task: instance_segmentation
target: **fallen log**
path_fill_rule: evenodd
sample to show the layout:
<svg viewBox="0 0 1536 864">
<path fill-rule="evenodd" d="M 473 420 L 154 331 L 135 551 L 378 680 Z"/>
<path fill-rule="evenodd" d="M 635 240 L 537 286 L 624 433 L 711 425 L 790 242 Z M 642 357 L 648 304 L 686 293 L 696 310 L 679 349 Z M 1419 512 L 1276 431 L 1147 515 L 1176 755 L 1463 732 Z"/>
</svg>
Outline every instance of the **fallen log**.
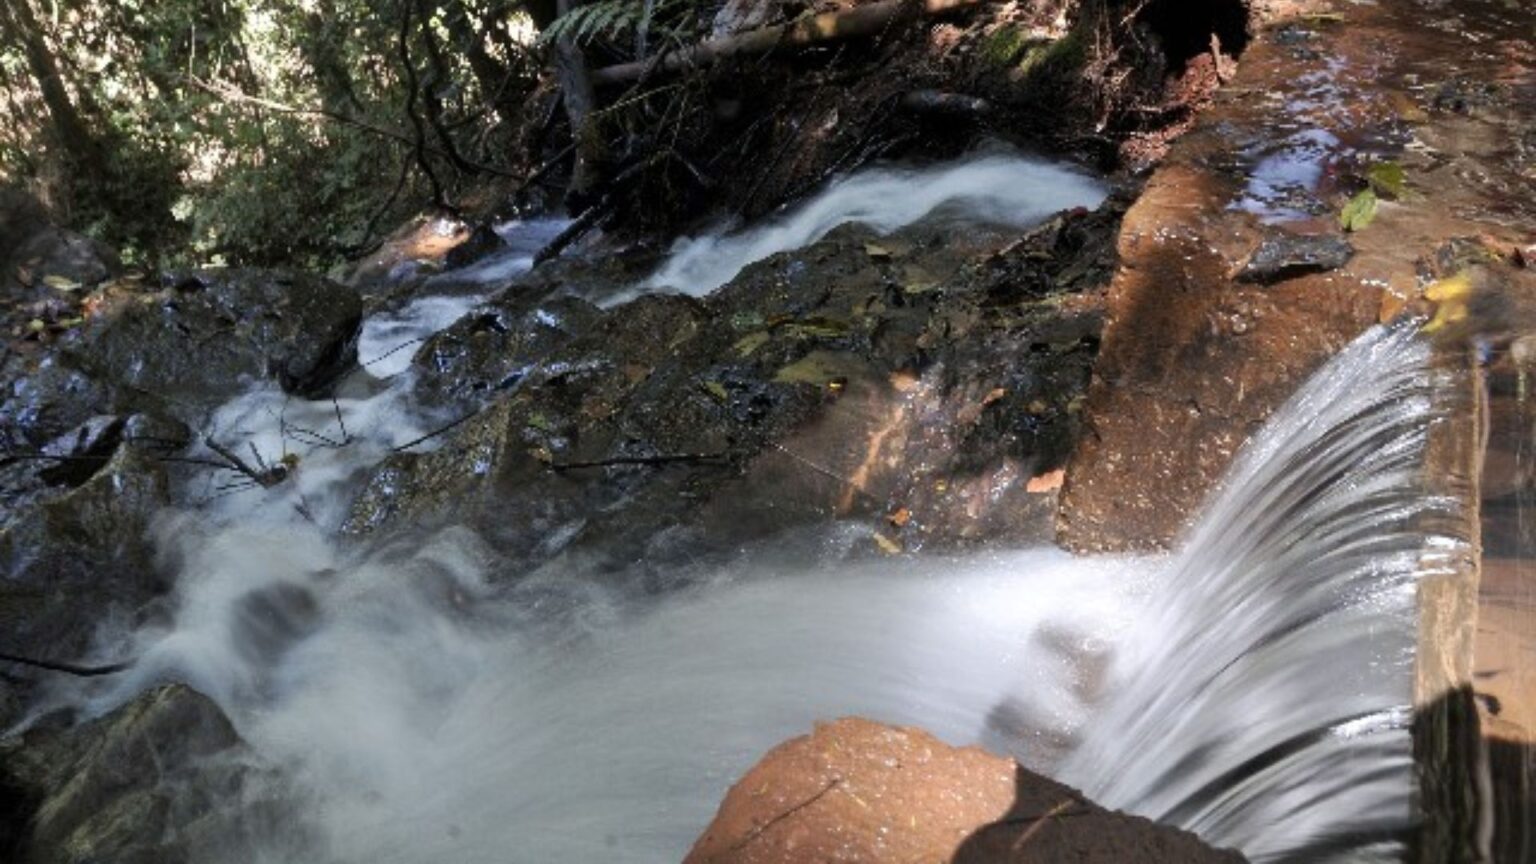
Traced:
<svg viewBox="0 0 1536 864">
<path fill-rule="evenodd" d="M 658 65 L 653 57 L 595 70 L 590 78 L 597 87 L 635 81 L 654 68 L 654 73 L 674 72 L 701 67 L 731 56 L 761 54 L 783 47 L 797 47 L 875 35 L 891 25 L 923 16 L 935 16 L 978 4 L 985 0 L 880 0 L 842 11 L 824 13 L 800 20 L 766 27 L 722 38 L 705 40 L 690 48 L 668 54 Z"/>
</svg>

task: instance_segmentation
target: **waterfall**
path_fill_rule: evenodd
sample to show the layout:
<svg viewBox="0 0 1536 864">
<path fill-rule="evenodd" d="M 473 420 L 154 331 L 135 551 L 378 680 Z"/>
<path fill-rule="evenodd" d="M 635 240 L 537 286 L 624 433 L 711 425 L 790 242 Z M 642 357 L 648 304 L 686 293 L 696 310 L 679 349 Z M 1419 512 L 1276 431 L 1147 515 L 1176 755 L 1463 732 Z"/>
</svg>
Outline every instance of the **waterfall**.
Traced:
<svg viewBox="0 0 1536 864">
<path fill-rule="evenodd" d="M 1424 460 L 1446 374 L 1431 368 L 1429 347 L 1406 322 L 1372 329 L 1319 371 L 1247 445 L 1169 569 L 1165 589 L 1117 651 L 1110 692 L 1061 774 L 1099 801 L 1193 830 L 1216 845 L 1240 848 L 1254 861 L 1399 860 L 1404 838 L 1412 828 L 1411 677 L 1416 647 L 1416 589 L 1426 550 L 1464 542 L 1459 536 L 1436 536 L 1428 526 L 1454 524 L 1460 502 L 1427 489 Z"/>
<path fill-rule="evenodd" d="M 72 697 L 89 713 L 107 712 L 160 680 L 185 680 L 219 702 L 276 784 L 269 793 L 300 801 L 311 826 L 279 836 L 231 836 L 213 862 L 633 862 L 676 862 L 711 816 L 724 790 L 768 748 L 823 718 L 852 714 L 926 727 L 955 745 L 983 741 L 1083 788 L 1102 802 L 1181 825 L 1261 861 L 1392 856 L 1414 821 L 1409 722 L 1416 631 L 1414 593 L 1423 549 L 1460 541 L 1425 534 L 1425 522 L 1456 507 L 1425 489 L 1422 460 L 1438 409 L 1429 349 L 1408 324 L 1372 329 L 1317 374 L 1251 442 L 1177 556 L 1078 560 L 1051 548 L 967 556 L 859 560 L 850 551 L 868 529 L 834 525 L 779 538 L 663 597 L 640 598 L 575 565 L 507 579 L 494 554 L 466 529 L 376 548 L 347 548 L 330 537 L 363 468 L 440 421 L 412 413 L 408 348 L 478 299 L 426 299 L 369 323 L 362 342 L 371 373 L 346 383 L 335 402 L 299 403 L 266 386 L 239 397 L 215 415 L 212 430 L 278 452 L 286 424 L 353 444 L 308 449 L 294 482 L 161 519 L 159 544 L 178 572 L 175 621 L 131 635 L 137 666 L 115 682 L 85 682 Z M 253 612 L 295 616 L 275 629 Z M 690 283 L 702 294 L 715 276 Z"/>
</svg>

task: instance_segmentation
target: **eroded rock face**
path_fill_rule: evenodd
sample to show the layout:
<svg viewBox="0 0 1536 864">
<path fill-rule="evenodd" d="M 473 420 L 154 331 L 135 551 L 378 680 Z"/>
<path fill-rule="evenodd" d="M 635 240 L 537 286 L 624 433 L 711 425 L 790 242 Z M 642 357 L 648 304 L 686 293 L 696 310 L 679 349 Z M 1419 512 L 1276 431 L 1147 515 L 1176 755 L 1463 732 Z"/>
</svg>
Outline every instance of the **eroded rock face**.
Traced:
<svg viewBox="0 0 1536 864">
<path fill-rule="evenodd" d="M 819 724 L 813 732 L 775 747 L 730 790 L 714 820 L 695 844 L 684 864 L 788 864 L 812 861 L 854 861 L 870 864 L 922 861 L 988 864 L 1071 861 L 1086 864 L 1242 862 L 1240 854 L 1211 850 L 1192 835 L 1098 807 L 1071 789 L 976 748 L 952 748 L 922 730 L 887 726 L 857 717 Z"/>
<path fill-rule="evenodd" d="M 149 524 L 155 513 L 169 502 L 165 472 L 151 453 L 137 447 L 118 444 L 109 449 L 106 463 L 62 463 L 54 468 L 83 466 L 96 469 L 86 477 L 59 478 L 61 483 L 35 490 L 0 523 L 0 652 L 43 660 L 71 662 L 87 650 L 98 626 L 113 620 L 122 625 L 133 624 L 136 612 L 169 587 L 155 564 Z M 47 463 L 32 462 L 20 466 L 21 470 L 47 472 Z M 0 724 L 10 719 L 0 712 Z"/>
</svg>

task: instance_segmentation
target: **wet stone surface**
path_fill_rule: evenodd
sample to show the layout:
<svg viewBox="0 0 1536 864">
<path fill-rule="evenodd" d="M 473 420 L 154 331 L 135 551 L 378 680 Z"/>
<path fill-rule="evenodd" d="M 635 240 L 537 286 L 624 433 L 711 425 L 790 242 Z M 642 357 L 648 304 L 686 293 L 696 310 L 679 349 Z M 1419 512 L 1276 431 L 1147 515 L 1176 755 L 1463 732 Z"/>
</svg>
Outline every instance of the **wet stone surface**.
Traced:
<svg viewBox="0 0 1536 864">
<path fill-rule="evenodd" d="M 1181 533 L 1245 439 L 1312 370 L 1370 324 L 1400 314 L 1436 276 L 1421 264 L 1458 239 L 1495 251 L 1487 277 L 1496 282 L 1520 278 L 1518 248 L 1536 233 L 1536 163 L 1521 143 L 1536 123 L 1536 56 L 1530 44 L 1534 13 L 1523 4 L 1470 0 L 1447 3 L 1394 0 L 1369 5 L 1317 2 L 1272 16 L 1245 53 L 1236 77 L 1190 133 L 1178 141 L 1126 218 L 1120 242 L 1123 265 L 1111 286 L 1103 350 L 1085 412 L 1092 434 L 1083 438 L 1068 470 L 1058 537 L 1079 551 L 1166 547 Z M 1339 217 L 1347 204 L 1368 189 L 1376 197 L 1372 217 L 1345 238 Z"/>
<path fill-rule="evenodd" d="M 50 723 L 0 745 L 0 786 L 33 813 L 30 819 L 7 826 L 5 805 L 0 805 L 0 830 L 10 826 L 16 833 L 0 832 L 0 851 L 19 864 L 86 864 L 107 861 L 129 864 L 177 864 L 197 860 L 217 860 L 221 848 L 238 848 L 241 835 L 258 830 L 265 836 L 282 824 L 286 832 L 296 831 L 293 816 L 268 795 L 275 788 L 270 772 L 257 766 L 225 716 L 209 699 L 182 685 L 153 688 L 109 716 L 72 727 Z"/>
<path fill-rule="evenodd" d="M 707 299 L 655 294 L 603 311 L 561 289 L 593 284 L 568 264 L 551 292 L 549 274 L 537 271 L 424 345 L 415 358 L 422 402 L 449 406 L 464 419 L 433 452 L 392 456 L 373 473 L 344 530 L 357 537 L 449 519 L 472 526 L 510 559 L 510 574 L 578 556 L 586 568 L 659 573 L 795 526 L 850 518 L 868 525 L 868 551 L 889 551 L 1046 536 L 1052 487 L 1031 481 L 1058 468 L 1070 449 L 1101 323 L 1098 292 L 1113 261 L 1111 242 L 1122 204 L 1056 219 L 1020 239 L 983 231 L 961 246 L 942 228 L 916 228 L 885 238 L 847 227 L 809 248 L 766 258 Z"/>
</svg>

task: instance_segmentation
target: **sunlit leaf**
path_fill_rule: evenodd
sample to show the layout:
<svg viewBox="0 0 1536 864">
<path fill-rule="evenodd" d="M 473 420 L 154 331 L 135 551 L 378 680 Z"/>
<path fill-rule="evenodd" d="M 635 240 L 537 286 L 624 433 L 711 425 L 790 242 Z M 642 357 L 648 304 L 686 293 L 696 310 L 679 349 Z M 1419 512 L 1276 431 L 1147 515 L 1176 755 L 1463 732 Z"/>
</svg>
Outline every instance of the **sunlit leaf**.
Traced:
<svg viewBox="0 0 1536 864">
<path fill-rule="evenodd" d="M 69 279 L 58 275 L 46 275 L 42 280 L 45 285 L 52 289 L 64 292 L 72 292 L 78 290 L 82 287 L 81 283 Z"/>
<path fill-rule="evenodd" d="M 1367 179 L 1374 191 L 1380 195 L 1395 199 L 1403 197 L 1405 189 L 1405 171 L 1398 163 L 1388 161 L 1375 163 L 1367 172 Z"/>
<path fill-rule="evenodd" d="M 1339 218 L 1341 227 L 1346 231 L 1352 232 L 1361 230 L 1368 226 L 1375 218 L 1380 200 L 1372 189 L 1366 189 L 1355 196 L 1343 209 Z"/>
</svg>

